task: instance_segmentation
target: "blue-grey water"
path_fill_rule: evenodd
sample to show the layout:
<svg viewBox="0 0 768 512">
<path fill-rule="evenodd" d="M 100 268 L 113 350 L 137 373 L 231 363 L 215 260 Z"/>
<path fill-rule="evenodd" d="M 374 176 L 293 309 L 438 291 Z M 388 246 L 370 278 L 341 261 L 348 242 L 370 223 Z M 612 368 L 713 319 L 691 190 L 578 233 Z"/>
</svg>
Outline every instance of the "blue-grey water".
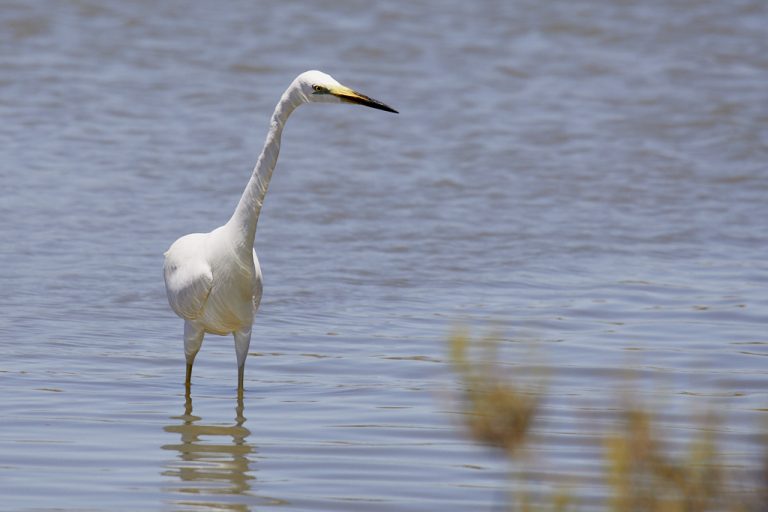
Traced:
<svg viewBox="0 0 768 512">
<path fill-rule="evenodd" d="M 619 387 L 633 388 L 639 399 L 658 403 L 660 425 L 681 445 L 696 431 L 695 414 L 715 406 L 727 419 L 719 428 L 732 468 L 747 476 L 757 470 L 768 400 L 768 5 L 763 0 L 650 2 L 421 1 L 215 2 L 2 1 L 0 13 L 0 510 L 169 510 L 436 511 L 499 510 L 509 483 L 506 463 L 465 435 L 456 398 L 461 386 L 448 361 L 446 340 L 455 324 L 502 338 L 499 364 L 512 376 L 532 374 L 532 365 L 547 365 L 547 393 L 531 450 L 541 465 L 532 485 L 568 483 L 585 508 L 599 504 L 606 491 L 600 477 L 598 431 L 611 424 Z M 166 305 L 161 255 L 179 235 L 213 229 L 228 219 L 262 146 L 269 116 L 282 91 L 299 72 L 314 68 L 395 107 L 400 116 L 351 106 L 306 105 L 291 117 L 256 237 L 266 287 L 247 364 L 245 400 L 237 404 L 235 356 L 231 337 L 208 336 L 196 363 L 191 402 L 184 401 L 182 323 Z"/>
</svg>

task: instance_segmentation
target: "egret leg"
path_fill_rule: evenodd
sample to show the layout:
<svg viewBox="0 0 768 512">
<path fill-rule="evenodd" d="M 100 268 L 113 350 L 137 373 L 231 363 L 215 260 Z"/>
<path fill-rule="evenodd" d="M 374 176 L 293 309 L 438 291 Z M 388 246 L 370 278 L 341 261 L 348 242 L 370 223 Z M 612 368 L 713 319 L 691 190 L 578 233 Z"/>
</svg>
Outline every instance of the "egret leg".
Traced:
<svg viewBox="0 0 768 512">
<path fill-rule="evenodd" d="M 244 369 L 251 338 L 251 329 L 250 327 L 245 330 L 233 332 L 235 344 L 238 368 L 238 397 L 242 398 L 244 389 Z"/>
<path fill-rule="evenodd" d="M 191 383 L 192 368 L 194 363 L 195 358 L 201 347 L 204 335 L 204 330 L 201 328 L 188 321 L 185 321 L 184 332 L 184 346 L 186 361 L 186 373 L 185 386 L 188 395 L 192 384 Z"/>
<path fill-rule="evenodd" d="M 238 368 L 238 391 L 237 389 L 238 398 L 242 400 L 244 392 L 244 365 L 239 367 Z"/>
<path fill-rule="evenodd" d="M 192 370 L 193 364 L 189 362 L 186 365 L 186 376 L 185 385 L 187 389 L 187 391 L 189 391 L 191 386 L 191 380 Z"/>
</svg>

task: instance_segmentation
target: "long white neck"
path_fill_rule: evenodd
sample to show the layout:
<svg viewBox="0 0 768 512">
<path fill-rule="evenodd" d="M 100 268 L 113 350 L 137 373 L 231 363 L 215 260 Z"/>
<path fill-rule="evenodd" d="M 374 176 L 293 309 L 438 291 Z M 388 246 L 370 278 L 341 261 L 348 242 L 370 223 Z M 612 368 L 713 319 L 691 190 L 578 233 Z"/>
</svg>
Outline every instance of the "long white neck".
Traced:
<svg viewBox="0 0 768 512">
<path fill-rule="evenodd" d="M 257 224 L 264 200 L 279 154 L 282 133 L 285 123 L 290 115 L 303 101 L 300 91 L 292 84 L 285 92 L 276 107 L 271 118 L 269 131 L 262 151 L 257 161 L 250 179 L 231 218 L 227 223 L 228 227 L 236 230 L 238 241 L 242 243 L 242 247 L 250 252 L 253 246 Z"/>
</svg>

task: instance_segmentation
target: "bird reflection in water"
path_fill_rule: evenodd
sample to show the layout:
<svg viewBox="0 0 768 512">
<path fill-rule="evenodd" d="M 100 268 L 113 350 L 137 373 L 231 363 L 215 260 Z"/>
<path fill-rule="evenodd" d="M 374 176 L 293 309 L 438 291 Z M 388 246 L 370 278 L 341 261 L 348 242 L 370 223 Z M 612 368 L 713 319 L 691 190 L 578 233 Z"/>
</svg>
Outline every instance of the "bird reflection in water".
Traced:
<svg viewBox="0 0 768 512">
<path fill-rule="evenodd" d="M 251 482 L 255 477 L 251 475 L 250 456 L 256 450 L 247 440 L 251 432 L 244 426 L 246 421 L 242 398 L 237 401 L 235 420 L 234 425 L 205 424 L 201 422 L 202 418 L 193 414 L 191 398 L 187 393 L 183 415 L 170 417 L 181 422 L 164 427 L 164 431 L 181 435 L 180 443 L 162 445 L 163 449 L 178 452 L 178 459 L 168 463 L 164 475 L 178 478 L 181 483 L 174 491 L 179 494 L 189 495 L 190 499 L 178 500 L 177 505 L 202 509 L 249 510 L 249 505 L 253 505 L 255 501 L 264 502 L 250 494 Z"/>
</svg>

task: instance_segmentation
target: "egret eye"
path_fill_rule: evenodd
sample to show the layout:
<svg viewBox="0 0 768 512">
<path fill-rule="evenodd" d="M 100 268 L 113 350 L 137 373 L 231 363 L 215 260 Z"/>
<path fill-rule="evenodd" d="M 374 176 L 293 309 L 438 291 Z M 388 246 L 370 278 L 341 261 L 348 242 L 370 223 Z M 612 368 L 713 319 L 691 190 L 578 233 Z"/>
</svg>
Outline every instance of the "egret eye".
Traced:
<svg viewBox="0 0 768 512">
<path fill-rule="evenodd" d="M 316 94 L 317 93 L 321 93 L 326 92 L 326 90 L 323 86 L 319 85 L 313 85 L 312 87 Z"/>
</svg>

